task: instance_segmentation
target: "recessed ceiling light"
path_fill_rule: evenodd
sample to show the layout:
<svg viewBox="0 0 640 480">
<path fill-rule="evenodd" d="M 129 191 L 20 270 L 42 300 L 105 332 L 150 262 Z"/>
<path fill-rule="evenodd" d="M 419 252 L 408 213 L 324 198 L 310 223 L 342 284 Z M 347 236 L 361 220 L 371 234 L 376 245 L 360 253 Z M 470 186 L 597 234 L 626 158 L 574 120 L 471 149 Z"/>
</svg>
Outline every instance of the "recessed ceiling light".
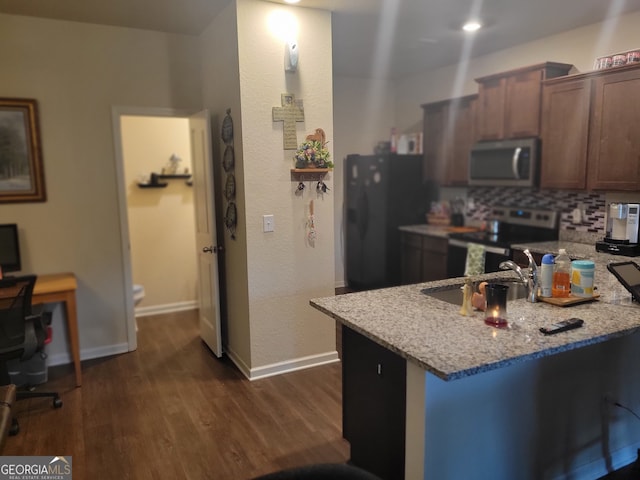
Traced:
<svg viewBox="0 0 640 480">
<path fill-rule="evenodd" d="M 286 3 L 291 4 L 295 4 L 300 2 L 300 0 L 284 0 L 285 2 Z"/>
<path fill-rule="evenodd" d="M 475 21 L 470 21 L 463 25 L 462 29 L 467 32 L 474 32 L 480 29 L 482 26 L 479 22 Z"/>
</svg>

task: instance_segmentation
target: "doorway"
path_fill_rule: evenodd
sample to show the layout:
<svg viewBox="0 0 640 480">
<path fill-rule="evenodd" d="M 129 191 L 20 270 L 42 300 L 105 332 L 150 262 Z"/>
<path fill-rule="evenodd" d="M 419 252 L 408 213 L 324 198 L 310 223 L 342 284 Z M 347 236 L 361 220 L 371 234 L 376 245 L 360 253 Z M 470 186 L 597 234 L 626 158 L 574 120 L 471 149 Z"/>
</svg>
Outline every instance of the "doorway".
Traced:
<svg viewBox="0 0 640 480">
<path fill-rule="evenodd" d="M 137 349 L 136 316 L 174 312 L 198 308 L 197 298 L 198 280 L 195 254 L 195 221 L 193 189 L 183 174 L 192 172 L 188 114 L 176 110 L 128 108 L 116 107 L 112 114 L 118 181 L 122 242 L 127 331 L 129 351 Z M 138 306 L 134 304 L 133 284 L 144 286 L 145 298 Z M 151 181 L 151 173 L 161 174 L 164 168 L 166 174 L 175 174 L 176 178 L 162 178 L 155 183 Z"/>
</svg>

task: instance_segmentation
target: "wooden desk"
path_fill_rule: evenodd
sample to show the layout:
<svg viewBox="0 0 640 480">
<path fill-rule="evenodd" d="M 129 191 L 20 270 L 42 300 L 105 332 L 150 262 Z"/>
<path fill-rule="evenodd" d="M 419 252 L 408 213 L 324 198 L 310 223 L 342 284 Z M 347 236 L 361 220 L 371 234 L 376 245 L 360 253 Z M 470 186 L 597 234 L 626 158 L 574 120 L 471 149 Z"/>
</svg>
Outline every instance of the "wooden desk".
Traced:
<svg viewBox="0 0 640 480">
<path fill-rule="evenodd" d="M 67 325 L 72 357 L 74 365 L 76 381 L 76 386 L 81 386 L 81 375 L 80 352 L 78 334 L 76 296 L 77 282 L 74 273 L 61 273 L 57 274 L 38 275 L 34 289 L 32 299 L 32 305 L 58 302 L 62 302 L 65 307 Z"/>
</svg>

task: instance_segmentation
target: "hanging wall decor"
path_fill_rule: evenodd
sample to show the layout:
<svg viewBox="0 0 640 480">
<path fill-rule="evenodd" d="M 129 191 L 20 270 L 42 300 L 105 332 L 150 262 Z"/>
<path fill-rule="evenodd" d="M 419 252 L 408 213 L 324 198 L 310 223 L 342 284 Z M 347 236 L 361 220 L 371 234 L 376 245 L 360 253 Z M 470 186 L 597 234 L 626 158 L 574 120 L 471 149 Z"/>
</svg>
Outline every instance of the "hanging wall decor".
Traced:
<svg viewBox="0 0 640 480">
<path fill-rule="evenodd" d="M 232 119 L 230 115 L 231 110 L 230 108 L 226 110 L 226 114 L 222 124 L 221 133 L 221 137 L 225 145 L 230 145 L 233 141 L 233 123 Z"/>
<path fill-rule="evenodd" d="M 234 150 L 232 145 L 226 145 L 225 150 L 223 156 L 223 160 L 222 164 L 224 169 L 226 173 L 233 171 L 235 164 L 235 157 Z"/>
<path fill-rule="evenodd" d="M 236 187 L 235 182 L 235 177 L 233 173 L 227 174 L 227 178 L 225 186 L 225 196 L 228 201 L 234 200 L 235 196 Z"/>
<path fill-rule="evenodd" d="M 333 163 L 330 159 L 330 153 L 327 147 L 326 136 L 324 130 L 320 128 L 316 128 L 315 132 L 307 136 L 304 142 L 298 147 L 294 156 L 295 166 L 296 169 L 330 169 L 334 167 Z"/>
<path fill-rule="evenodd" d="M 283 121 L 283 149 L 288 150 L 296 150 L 297 144 L 296 122 L 304 122 L 304 110 L 302 100 L 296 100 L 294 95 L 289 93 L 281 94 L 281 107 L 272 107 L 272 117 L 274 122 L 279 121 Z"/>
<path fill-rule="evenodd" d="M 0 98 L 0 153 L 1 167 L 0 176 L 0 203 L 21 202 L 46 202 L 46 196 L 37 103 L 36 99 L 8 98 Z"/>
<path fill-rule="evenodd" d="M 230 201 L 227 206 L 225 217 L 225 227 L 230 231 L 231 238 L 235 240 L 235 232 L 237 224 L 237 209 L 234 201 Z"/>
<path fill-rule="evenodd" d="M 314 210 L 314 202 L 312 199 L 309 204 L 309 213 L 307 221 L 307 232 L 306 239 L 309 246 L 314 247 L 316 242 L 317 234 L 315 227 Z"/>
<path fill-rule="evenodd" d="M 230 233 L 231 239 L 235 240 L 235 235 L 237 224 L 237 208 L 235 202 L 236 185 L 234 172 L 235 164 L 235 156 L 233 144 L 233 122 L 230 114 L 231 110 L 230 108 L 226 110 L 226 114 L 223 120 L 221 130 L 221 138 L 224 143 L 224 150 L 222 162 L 223 168 L 227 175 L 225 184 L 224 195 L 228 203 L 227 204 L 224 220 L 225 226 Z"/>
</svg>

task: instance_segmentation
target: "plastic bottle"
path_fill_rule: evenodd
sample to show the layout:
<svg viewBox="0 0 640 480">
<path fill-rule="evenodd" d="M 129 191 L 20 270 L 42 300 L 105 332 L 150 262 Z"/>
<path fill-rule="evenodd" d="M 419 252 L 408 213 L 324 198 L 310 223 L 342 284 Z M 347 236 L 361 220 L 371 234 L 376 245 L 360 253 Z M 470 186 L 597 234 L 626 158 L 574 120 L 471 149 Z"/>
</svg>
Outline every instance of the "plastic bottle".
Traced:
<svg viewBox="0 0 640 480">
<path fill-rule="evenodd" d="M 559 254 L 555 259 L 555 266 L 553 275 L 552 290 L 552 297 L 569 297 L 571 290 L 570 276 L 571 266 L 571 259 L 566 253 L 566 249 L 560 249 Z"/>
<path fill-rule="evenodd" d="M 545 254 L 542 258 L 541 262 L 540 285 L 540 295 L 543 297 L 552 297 L 552 290 L 554 267 L 554 256 L 551 254 Z"/>
</svg>

